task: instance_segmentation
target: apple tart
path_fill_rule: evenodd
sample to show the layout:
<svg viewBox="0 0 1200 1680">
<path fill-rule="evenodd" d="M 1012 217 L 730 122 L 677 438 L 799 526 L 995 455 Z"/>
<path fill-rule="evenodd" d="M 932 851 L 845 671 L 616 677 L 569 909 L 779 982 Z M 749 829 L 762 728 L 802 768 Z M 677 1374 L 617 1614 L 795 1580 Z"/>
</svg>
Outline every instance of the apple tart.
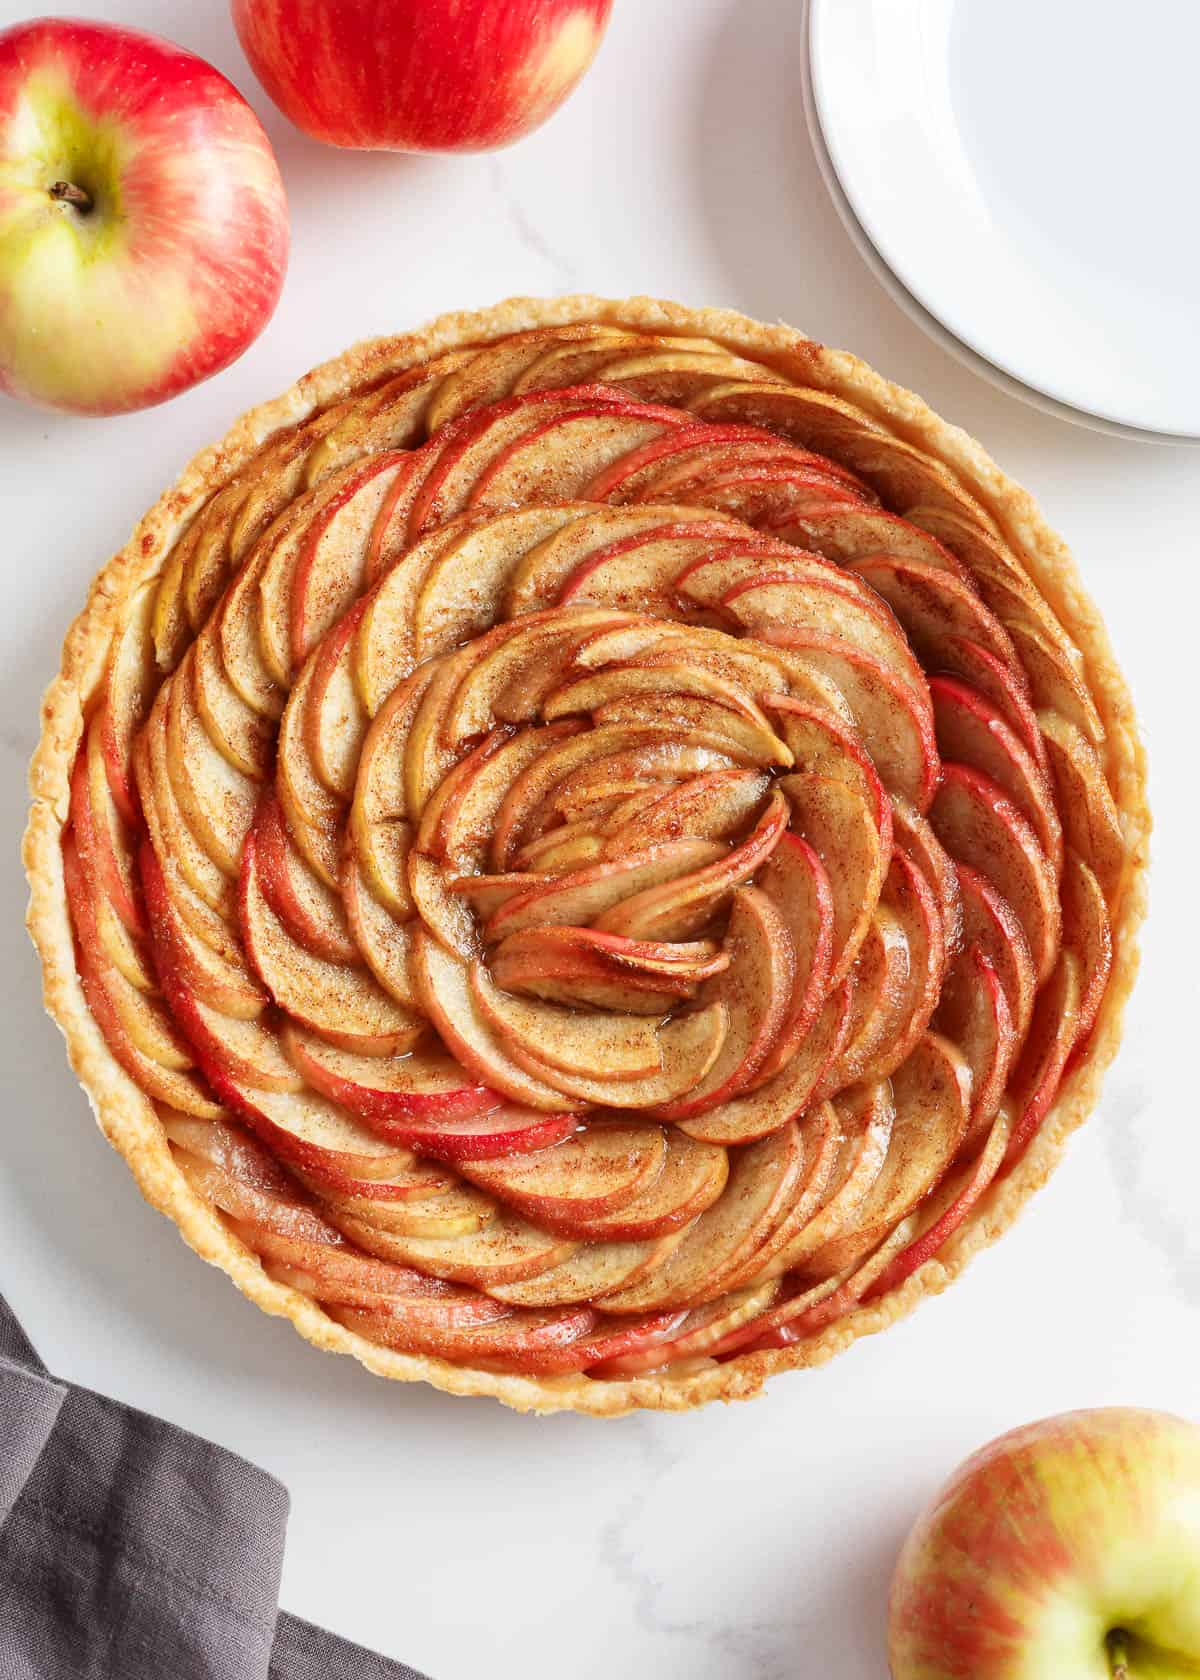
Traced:
<svg viewBox="0 0 1200 1680">
<path fill-rule="evenodd" d="M 1142 757 L 1127 691 L 1065 548 L 974 442 L 849 356 L 729 313 L 587 298 L 515 302 L 351 351 L 246 418 L 189 468 L 100 575 L 47 697 L 26 849 L 47 998 L 102 1125 L 152 1202 L 261 1306 L 382 1374 L 536 1409 L 611 1413 L 753 1395 L 772 1371 L 818 1363 L 942 1287 L 1041 1183 L 1096 1097 L 1135 969 L 1148 830 Z"/>
</svg>

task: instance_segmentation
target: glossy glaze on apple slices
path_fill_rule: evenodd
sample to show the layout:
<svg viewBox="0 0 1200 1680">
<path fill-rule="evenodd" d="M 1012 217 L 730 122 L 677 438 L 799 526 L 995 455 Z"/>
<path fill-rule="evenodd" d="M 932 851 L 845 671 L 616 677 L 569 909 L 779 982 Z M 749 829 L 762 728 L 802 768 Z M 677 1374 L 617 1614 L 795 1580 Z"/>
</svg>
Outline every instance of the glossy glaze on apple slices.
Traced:
<svg viewBox="0 0 1200 1680">
<path fill-rule="evenodd" d="M 1129 860 L 1106 770 L 1106 733 L 1076 650 L 998 527 L 947 467 L 852 404 L 708 341 L 572 324 L 455 351 L 365 390 L 274 438 L 200 510 L 127 614 L 78 754 L 64 846 L 80 973 L 112 1055 L 157 1105 L 179 1167 L 269 1271 L 380 1346 L 492 1371 L 611 1380 L 797 1344 L 904 1280 L 939 1251 L 993 1182 L 1022 1157 L 1095 1023 L 1113 957 L 1110 918 Z"/>
</svg>

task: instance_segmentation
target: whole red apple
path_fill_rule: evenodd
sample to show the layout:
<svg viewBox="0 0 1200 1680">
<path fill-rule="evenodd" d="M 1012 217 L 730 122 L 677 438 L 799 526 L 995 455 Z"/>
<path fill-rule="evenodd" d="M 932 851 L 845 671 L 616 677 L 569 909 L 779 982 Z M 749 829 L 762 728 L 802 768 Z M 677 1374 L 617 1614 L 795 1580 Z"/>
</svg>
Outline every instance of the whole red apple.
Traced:
<svg viewBox="0 0 1200 1680">
<path fill-rule="evenodd" d="M 0 32 L 0 389 L 59 409 L 105 415 L 156 404 L 231 364 L 264 328 L 278 300 L 287 264 L 288 216 L 283 186 L 270 144 L 251 108 L 228 80 L 199 57 L 150 35 L 78 20 L 41 19 Z"/>
<path fill-rule="evenodd" d="M 1065 1414 L 1020 1428 L 994 1441 L 964 1463 L 917 1522 L 902 1551 L 891 1590 L 889 1651 L 893 1680 L 1183 1680 L 1200 1674 L 1200 1426 L 1153 1411 L 1114 1408 Z"/>
<path fill-rule="evenodd" d="M 315 138 L 342 147 L 410 151 L 473 151 L 508 145 L 536 128 L 560 106 L 589 66 L 606 27 L 613 0 L 386 0 L 232 0 L 233 19 L 248 59 L 268 92 L 288 118 Z"/>
</svg>

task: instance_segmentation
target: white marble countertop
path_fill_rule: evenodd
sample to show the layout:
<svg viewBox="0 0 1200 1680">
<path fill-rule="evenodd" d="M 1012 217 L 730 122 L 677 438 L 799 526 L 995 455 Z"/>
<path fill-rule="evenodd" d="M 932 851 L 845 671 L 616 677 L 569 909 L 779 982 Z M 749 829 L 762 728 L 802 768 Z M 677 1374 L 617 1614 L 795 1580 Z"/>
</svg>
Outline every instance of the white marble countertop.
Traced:
<svg viewBox="0 0 1200 1680">
<path fill-rule="evenodd" d="M 290 189 L 294 234 L 293 267 L 280 311 L 261 340 L 235 368 L 164 409 L 106 423 L 55 418 L 0 400 L 0 501 L 4 514 L 0 700 L 4 842 L 0 1280 L 52 1368 L 212 1436 L 280 1475 L 294 1497 L 282 1599 L 288 1607 L 450 1680 L 491 1672 L 534 1680 L 654 1675 L 657 1680 L 768 1680 L 801 1674 L 880 1680 L 885 1584 L 903 1531 L 939 1478 L 968 1450 L 1008 1426 L 1062 1408 L 1128 1401 L 1200 1414 L 1200 1223 L 1193 1213 L 1200 1159 L 1194 1065 L 1200 1003 L 1195 702 L 1200 452 L 1110 440 L 1044 417 L 979 382 L 921 336 L 871 280 L 834 217 L 810 154 L 799 95 L 800 9 L 789 0 L 618 0 L 609 39 L 581 92 L 546 130 L 510 153 L 462 161 L 338 155 L 293 133 L 254 86 L 219 0 L 90 0 L 85 10 L 170 34 L 228 71 L 265 116 Z M 753 1406 L 603 1424 L 569 1417 L 540 1420 L 380 1382 L 260 1316 L 138 1199 L 123 1163 L 103 1144 L 40 1005 L 37 966 L 21 926 L 26 894 L 17 857 L 40 696 L 93 572 L 187 458 L 241 412 L 353 338 L 412 325 L 443 309 L 565 289 L 658 294 L 787 320 L 862 355 L 980 437 L 1070 538 L 1133 684 L 1150 749 L 1157 823 L 1152 916 L 1125 1045 L 1095 1117 L 1018 1227 L 947 1295 L 821 1372 L 782 1378 Z M 0 27 L 20 18 L 28 0 L 0 0 Z"/>
</svg>

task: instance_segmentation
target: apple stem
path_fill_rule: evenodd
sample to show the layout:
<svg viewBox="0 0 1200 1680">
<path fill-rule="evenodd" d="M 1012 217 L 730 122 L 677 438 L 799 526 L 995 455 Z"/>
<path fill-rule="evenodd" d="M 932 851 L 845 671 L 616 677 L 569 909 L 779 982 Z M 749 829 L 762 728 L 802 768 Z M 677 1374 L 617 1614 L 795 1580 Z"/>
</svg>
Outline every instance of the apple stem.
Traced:
<svg viewBox="0 0 1200 1680">
<path fill-rule="evenodd" d="M 57 201 L 69 204 L 85 215 L 93 209 L 94 201 L 90 194 L 83 189 L 67 181 L 58 181 L 50 187 L 50 196 Z"/>
<path fill-rule="evenodd" d="M 1128 1646 L 1126 1636 L 1121 1632 L 1110 1634 L 1108 1641 L 1108 1651 L 1111 1667 L 1111 1680 L 1128 1680 Z"/>
</svg>

